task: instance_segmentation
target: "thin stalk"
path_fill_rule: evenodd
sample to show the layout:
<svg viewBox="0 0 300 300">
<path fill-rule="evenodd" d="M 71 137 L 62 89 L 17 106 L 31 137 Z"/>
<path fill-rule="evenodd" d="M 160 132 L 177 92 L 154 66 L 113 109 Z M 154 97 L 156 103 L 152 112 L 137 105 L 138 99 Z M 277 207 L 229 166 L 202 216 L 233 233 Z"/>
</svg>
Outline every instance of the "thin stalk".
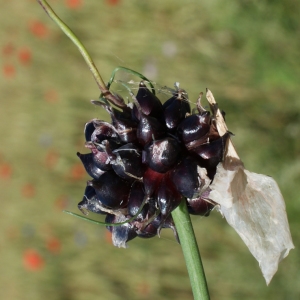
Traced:
<svg viewBox="0 0 300 300">
<path fill-rule="evenodd" d="M 105 83 L 104 82 L 98 70 L 89 54 L 84 46 L 80 41 L 75 34 L 57 15 L 53 10 L 46 0 L 37 0 L 37 1 L 48 15 L 60 28 L 71 40 L 77 47 L 85 60 L 102 94 L 104 94 L 109 93 Z"/>
<path fill-rule="evenodd" d="M 175 223 L 186 264 L 191 284 L 192 290 L 194 296 L 194 300 L 209 300 L 210 298 L 208 288 L 204 271 L 199 250 L 195 236 L 191 221 L 190 216 L 187 209 L 186 203 L 187 202 L 183 200 L 180 205 L 172 212 L 172 216 Z"/>
</svg>

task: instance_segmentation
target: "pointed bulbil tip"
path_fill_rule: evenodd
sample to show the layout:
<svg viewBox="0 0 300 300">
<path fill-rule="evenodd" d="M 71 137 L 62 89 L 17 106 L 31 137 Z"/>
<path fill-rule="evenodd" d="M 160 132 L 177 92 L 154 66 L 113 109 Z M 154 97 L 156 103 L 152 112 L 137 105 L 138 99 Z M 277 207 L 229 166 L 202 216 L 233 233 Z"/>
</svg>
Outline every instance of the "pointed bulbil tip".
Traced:
<svg viewBox="0 0 300 300">
<path fill-rule="evenodd" d="M 99 106 L 103 108 L 104 106 L 104 108 L 108 106 L 108 104 L 100 99 L 101 100 L 90 100 L 90 102 L 94 105 Z"/>
<path fill-rule="evenodd" d="M 93 188 L 94 185 L 92 180 L 88 180 L 90 181 L 87 181 L 87 186 L 92 186 Z"/>
<path fill-rule="evenodd" d="M 139 85 L 139 87 L 145 88 L 146 86 L 147 85 L 143 82 L 145 81 L 141 81 Z"/>
<path fill-rule="evenodd" d="M 79 202 L 78 207 L 78 208 L 82 213 L 82 214 L 86 216 L 89 215 L 89 211 L 85 209 L 84 205 L 81 205 Z"/>
</svg>

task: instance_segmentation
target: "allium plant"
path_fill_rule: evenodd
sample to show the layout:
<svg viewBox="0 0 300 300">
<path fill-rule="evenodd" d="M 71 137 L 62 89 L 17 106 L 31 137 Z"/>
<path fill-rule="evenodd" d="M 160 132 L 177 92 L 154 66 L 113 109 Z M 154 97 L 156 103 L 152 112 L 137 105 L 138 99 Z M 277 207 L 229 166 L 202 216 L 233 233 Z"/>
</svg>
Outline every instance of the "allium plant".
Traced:
<svg viewBox="0 0 300 300">
<path fill-rule="evenodd" d="M 46 1 L 37 0 L 47 13 L 71 39 L 79 49 L 91 70 L 101 92 L 99 100 L 92 100 L 93 104 L 105 110 L 110 116 L 111 122 L 94 119 L 87 122 L 84 128 L 85 146 L 89 151 L 85 154 L 77 153 L 91 179 L 87 183 L 82 201 L 77 206 L 85 216 L 90 212 L 105 215 L 105 222 L 101 223 L 73 213 L 68 213 L 99 224 L 104 224 L 112 234 L 112 243 L 118 247 L 126 247 L 128 242 L 135 238 L 151 238 L 159 234 L 163 228 L 172 228 L 177 241 L 181 244 L 185 258 L 195 299 L 209 299 L 205 277 L 189 214 L 207 216 L 215 208 L 221 212 L 228 222 L 239 234 L 259 263 L 268 284 L 276 271 L 279 263 L 293 247 L 286 215 L 284 201 L 276 182 L 268 176 L 252 173 L 245 169 L 233 146 L 224 118 L 211 92 L 207 90 L 206 97 L 209 103 L 211 111 L 206 110 L 201 103 L 202 92 L 196 102 L 196 107 L 191 108 L 187 92 L 176 82 L 168 100 L 162 102 L 152 82 L 139 73 L 120 66 L 114 71 L 108 84 L 104 83 L 92 60 L 84 47 L 69 28 L 56 15 Z M 118 81 L 128 92 L 129 104 L 120 96 L 109 89 L 115 81 L 115 74 L 119 69 L 140 77 L 137 93 L 133 93 L 130 83 Z"/>
</svg>

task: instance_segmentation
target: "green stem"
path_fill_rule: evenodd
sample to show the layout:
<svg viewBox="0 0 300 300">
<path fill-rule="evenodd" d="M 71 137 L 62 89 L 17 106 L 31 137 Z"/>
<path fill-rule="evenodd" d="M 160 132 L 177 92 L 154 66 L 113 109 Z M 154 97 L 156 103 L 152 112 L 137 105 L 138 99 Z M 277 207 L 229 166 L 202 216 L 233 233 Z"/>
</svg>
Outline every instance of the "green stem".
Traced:
<svg viewBox="0 0 300 300">
<path fill-rule="evenodd" d="M 197 243 L 191 221 L 190 216 L 187 209 L 186 203 L 187 202 L 183 200 L 178 208 L 173 211 L 172 215 L 178 234 L 181 246 L 185 260 L 191 284 L 194 297 L 195 300 L 209 300 L 210 298 L 208 288 L 204 271 Z"/>
<path fill-rule="evenodd" d="M 108 90 L 98 70 L 83 44 L 80 41 L 74 33 L 56 14 L 46 0 L 37 0 L 37 1 L 42 7 L 48 15 L 60 28 L 71 40 L 77 47 L 85 60 L 89 68 L 92 73 L 95 80 L 101 92 L 104 94 L 108 92 Z"/>
</svg>

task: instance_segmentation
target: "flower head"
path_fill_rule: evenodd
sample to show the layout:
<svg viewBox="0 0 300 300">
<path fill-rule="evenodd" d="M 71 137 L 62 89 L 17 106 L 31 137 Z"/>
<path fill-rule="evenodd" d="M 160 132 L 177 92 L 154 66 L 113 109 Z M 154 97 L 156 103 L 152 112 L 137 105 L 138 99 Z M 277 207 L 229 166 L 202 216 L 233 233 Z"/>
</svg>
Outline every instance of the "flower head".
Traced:
<svg viewBox="0 0 300 300">
<path fill-rule="evenodd" d="M 83 154 L 77 153 L 87 172 L 92 178 L 87 184 L 83 199 L 78 205 L 79 209 L 85 213 L 89 211 L 106 215 L 107 228 L 112 232 L 112 239 L 115 246 L 126 247 L 126 242 L 136 237 L 150 238 L 158 234 L 162 228 L 172 228 L 176 237 L 177 236 L 171 213 L 182 201 L 186 201 L 190 214 L 208 216 L 215 203 L 209 199 L 210 185 L 216 172 L 217 165 L 222 161 L 228 133 L 221 137 L 217 130 L 215 120 L 211 113 L 203 108 L 200 102 L 202 93 L 197 102 L 197 108 L 192 112 L 186 91 L 175 85 L 176 89 L 168 100 L 162 103 L 152 90 L 148 89 L 145 82 L 141 81 L 136 95 L 130 92 L 133 103 L 124 106 L 124 100 L 117 95 L 112 107 L 110 99 L 91 102 L 107 110 L 111 118 L 111 123 L 95 119 L 86 123 L 84 131 L 86 141 L 85 145 L 91 153 Z"/>
</svg>

